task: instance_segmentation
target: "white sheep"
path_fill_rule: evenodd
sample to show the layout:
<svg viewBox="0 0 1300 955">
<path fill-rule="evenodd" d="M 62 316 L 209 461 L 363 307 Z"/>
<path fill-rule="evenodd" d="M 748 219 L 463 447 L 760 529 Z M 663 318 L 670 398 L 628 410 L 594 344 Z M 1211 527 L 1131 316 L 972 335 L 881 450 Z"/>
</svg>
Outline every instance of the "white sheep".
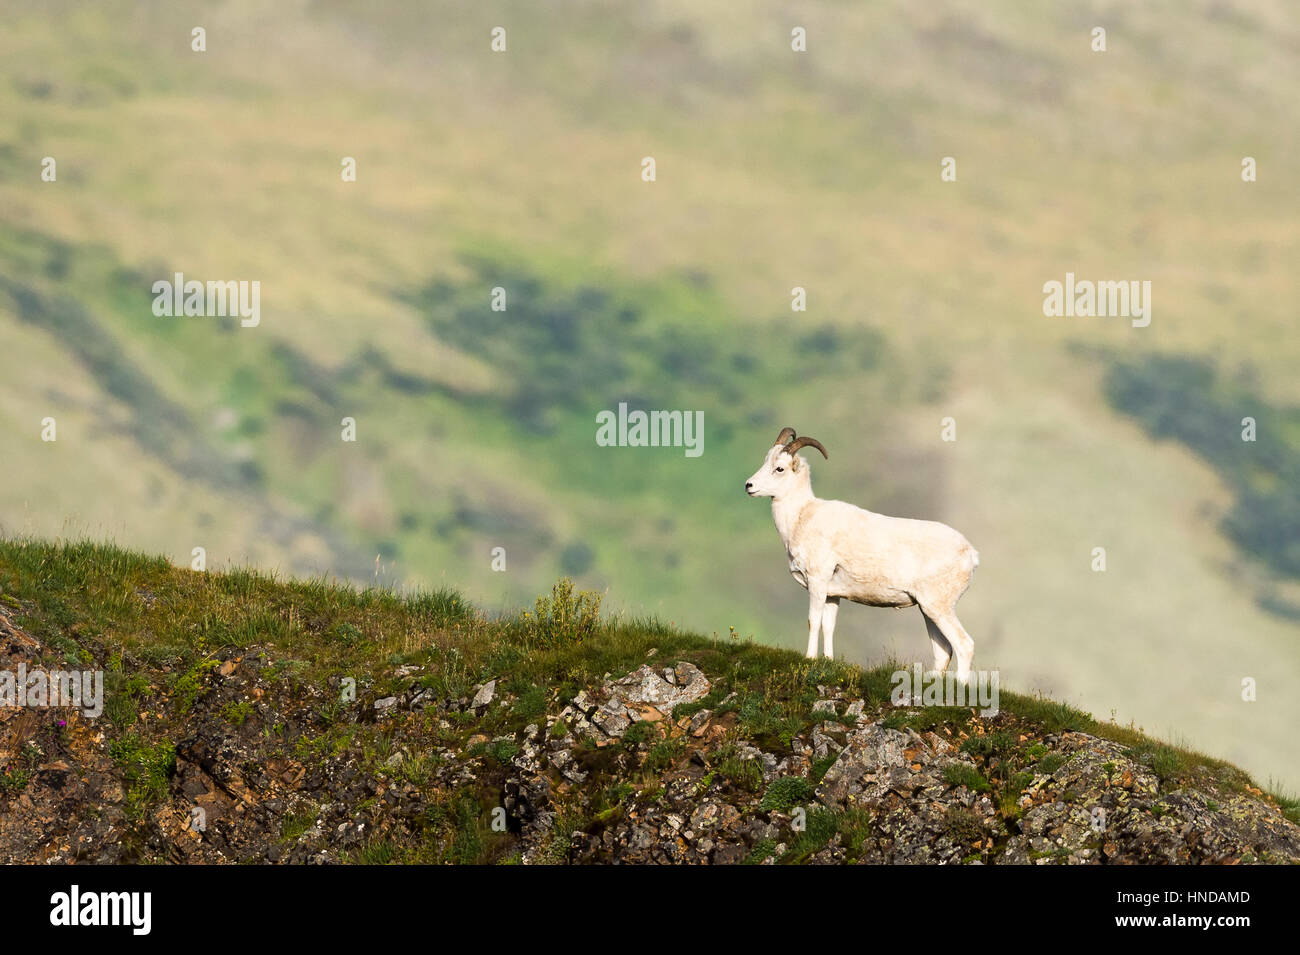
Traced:
<svg viewBox="0 0 1300 955">
<path fill-rule="evenodd" d="M 824 655 L 833 658 L 833 636 L 840 598 L 870 606 L 902 608 L 916 605 L 921 609 L 932 644 L 935 670 L 945 670 L 954 652 L 957 658 L 957 679 L 967 683 L 975 644 L 956 616 L 955 605 L 968 586 L 980 556 L 962 534 L 942 523 L 883 516 L 843 502 L 819 499 L 812 493 L 809 464 L 796 453 L 803 447 L 813 447 L 829 458 L 825 448 L 813 438 L 797 438 L 793 428 L 784 428 L 757 472 L 745 484 L 750 497 L 771 497 L 774 522 L 787 552 L 791 574 L 809 593 L 809 633 L 806 657 L 817 657 L 819 625 L 824 635 Z"/>
</svg>

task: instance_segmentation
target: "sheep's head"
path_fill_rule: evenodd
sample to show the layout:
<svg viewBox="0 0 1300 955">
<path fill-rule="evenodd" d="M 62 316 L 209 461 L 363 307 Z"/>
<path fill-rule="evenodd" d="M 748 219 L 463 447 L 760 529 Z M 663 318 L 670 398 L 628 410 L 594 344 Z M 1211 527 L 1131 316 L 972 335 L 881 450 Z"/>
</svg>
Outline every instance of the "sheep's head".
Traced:
<svg viewBox="0 0 1300 955">
<path fill-rule="evenodd" d="M 746 481 L 746 492 L 752 497 L 779 497 L 791 488 L 805 486 L 808 481 L 808 466 L 798 455 L 798 451 L 804 447 L 814 447 L 828 458 L 825 448 L 815 439 L 806 437 L 798 438 L 794 429 L 786 427 L 779 433 L 777 441 L 767 453 L 762 466 Z"/>
</svg>

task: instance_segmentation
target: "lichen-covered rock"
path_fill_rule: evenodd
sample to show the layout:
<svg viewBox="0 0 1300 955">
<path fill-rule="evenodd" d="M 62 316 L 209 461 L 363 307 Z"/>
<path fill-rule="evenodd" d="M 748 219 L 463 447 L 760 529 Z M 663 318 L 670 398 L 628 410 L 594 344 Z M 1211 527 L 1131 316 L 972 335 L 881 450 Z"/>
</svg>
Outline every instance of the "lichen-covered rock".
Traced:
<svg viewBox="0 0 1300 955">
<path fill-rule="evenodd" d="M 1279 862 L 1300 860 L 1300 828 L 1247 794 L 1228 790 L 1211 796 L 1194 790 L 1162 787 L 1158 776 L 1120 744 L 1078 732 L 1062 735 L 1059 745 L 1068 758 L 1050 773 L 1035 778 L 1023 800 L 1027 806 L 999 860 L 1004 863 L 1086 862 L 1191 863 Z"/>
</svg>

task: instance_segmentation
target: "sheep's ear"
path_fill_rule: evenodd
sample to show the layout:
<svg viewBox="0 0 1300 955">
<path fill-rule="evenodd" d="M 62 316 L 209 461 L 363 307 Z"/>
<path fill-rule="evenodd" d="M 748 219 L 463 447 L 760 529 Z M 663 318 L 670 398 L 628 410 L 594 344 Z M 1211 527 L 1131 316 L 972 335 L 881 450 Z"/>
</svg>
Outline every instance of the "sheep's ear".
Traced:
<svg viewBox="0 0 1300 955">
<path fill-rule="evenodd" d="M 802 460 L 798 455 L 792 455 L 790 469 L 795 472 L 799 471 L 804 462 Z"/>
</svg>

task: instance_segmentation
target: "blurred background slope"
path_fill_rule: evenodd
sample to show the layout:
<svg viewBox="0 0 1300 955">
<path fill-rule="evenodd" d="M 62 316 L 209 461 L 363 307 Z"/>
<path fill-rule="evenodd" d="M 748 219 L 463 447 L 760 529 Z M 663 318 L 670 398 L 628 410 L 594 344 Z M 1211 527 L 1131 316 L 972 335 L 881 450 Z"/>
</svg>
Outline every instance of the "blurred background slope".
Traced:
<svg viewBox="0 0 1300 955">
<path fill-rule="evenodd" d="M 1300 378 L 1296 376 L 1300 26 L 1286 2 L 1020 5 L 1012 2 L 842 4 L 574 3 L 0 4 L 0 521 L 6 534 L 101 536 L 183 562 L 201 545 L 212 560 L 412 585 L 454 585 L 489 607 L 524 603 L 561 573 L 608 592 L 607 605 L 704 630 L 802 648 L 806 597 L 789 577 L 767 506 L 740 490 L 781 425 L 818 436 L 832 456 L 814 463 L 816 491 L 885 512 L 950 521 L 980 548 L 983 563 L 961 609 L 984 666 L 1018 689 L 1037 689 L 1241 763 L 1260 777 L 1299 787 Z M 246 330 L 227 318 L 156 319 L 150 286 L 179 270 L 188 278 L 261 281 L 262 325 Z M 594 415 L 624 400 L 636 407 L 704 411 L 706 450 L 597 448 Z M 1154 320 L 1044 318 L 1041 286 L 1069 271 L 1082 279 L 1151 280 Z M 841 617 L 840 651 L 854 659 L 929 659 L 919 615 L 854 609 Z M 489 52 L 492 27 L 508 28 L 508 53 Z M 794 25 L 808 29 L 809 53 L 790 52 Z M 1259 420 L 1257 444 L 1238 440 L 1245 415 Z M 1108 52 L 1090 52 L 1091 27 L 1108 29 Z M 357 444 L 338 440 L 343 416 L 357 418 Z M 43 416 L 57 417 L 58 443 L 40 442 Z M 57 158 L 58 182 L 40 182 L 41 157 Z M 958 182 L 940 182 L 941 157 L 957 158 Z M 341 157 L 357 158 L 358 182 L 340 181 Z M 640 181 L 641 157 L 656 157 L 658 182 Z M 1245 155 L 1259 160 L 1259 182 L 1240 181 Z M 792 287 L 808 289 L 808 312 L 790 311 Z M 1242 678 L 1258 680 L 1259 702 L 1241 703 Z M 192 27 L 207 29 L 207 53 L 190 52 Z M 508 312 L 488 309 L 495 285 L 508 290 Z M 938 440 L 945 416 L 956 418 L 958 441 Z M 1092 548 L 1106 547 L 1108 571 L 1092 572 Z M 507 572 L 490 569 L 495 546 L 506 548 Z"/>
</svg>

